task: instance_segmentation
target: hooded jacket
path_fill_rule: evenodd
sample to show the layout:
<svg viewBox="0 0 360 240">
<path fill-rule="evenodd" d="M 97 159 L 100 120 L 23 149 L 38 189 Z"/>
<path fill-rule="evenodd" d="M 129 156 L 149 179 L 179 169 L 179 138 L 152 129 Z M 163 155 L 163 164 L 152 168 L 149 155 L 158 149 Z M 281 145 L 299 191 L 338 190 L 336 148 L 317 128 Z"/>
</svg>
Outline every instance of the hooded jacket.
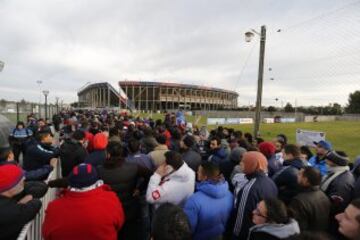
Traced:
<svg viewBox="0 0 360 240">
<path fill-rule="evenodd" d="M 360 175 L 359 177 L 360 170 L 360 156 L 358 156 L 354 162 L 354 164 L 352 172 L 355 179 L 354 190 L 354 196 L 353 194 L 354 199 L 359 198 L 360 198 Z M 358 169 L 359 167 L 359 170 L 356 169 Z"/>
<path fill-rule="evenodd" d="M 45 240 L 53 240 L 72 239 L 85 240 L 89 239 L 96 240 L 116 240 L 118 230 L 120 230 L 125 220 L 122 206 L 115 193 L 111 191 L 110 187 L 106 185 L 101 186 L 85 192 L 74 192 L 76 191 L 65 190 L 63 196 L 49 203 L 46 212 L 45 218 L 42 229 L 42 235 Z"/>
<path fill-rule="evenodd" d="M 156 209 L 160 204 L 168 202 L 176 205 L 183 206 L 187 198 L 194 192 L 195 182 L 195 174 L 193 170 L 189 168 L 187 164 L 183 162 L 183 164 L 178 170 L 163 178 L 159 174 L 155 172 L 150 179 L 150 181 L 147 189 L 146 198 L 148 202 L 155 205 Z"/>
<path fill-rule="evenodd" d="M 227 222 L 233 208 L 233 197 L 231 193 L 228 189 L 228 183 L 224 180 L 218 183 L 214 183 L 210 181 L 204 181 L 196 184 L 196 189 L 197 191 L 187 200 L 185 205 L 184 210 L 188 217 L 192 231 L 194 240 L 206 240 L 219 237 L 224 233 Z"/>
<path fill-rule="evenodd" d="M 256 225 L 249 230 L 249 235 L 247 239 L 250 240 L 262 240 L 264 239 L 271 240 L 286 239 L 292 236 L 299 234 L 300 232 L 299 226 L 295 219 L 291 219 L 289 223 L 285 224 L 271 224 L 267 223 L 259 225 Z"/>
<path fill-rule="evenodd" d="M 326 175 L 328 170 L 327 167 L 326 163 L 325 158 L 320 159 L 318 155 L 317 157 L 316 155 L 312 157 L 308 160 L 309 164 L 313 167 L 317 168 L 320 172 L 322 176 L 324 176 Z"/>
<path fill-rule="evenodd" d="M 227 160 L 227 156 L 226 152 L 224 148 L 221 147 L 217 149 L 209 156 L 208 161 L 213 163 L 219 166 L 221 162 L 225 161 Z"/>
</svg>

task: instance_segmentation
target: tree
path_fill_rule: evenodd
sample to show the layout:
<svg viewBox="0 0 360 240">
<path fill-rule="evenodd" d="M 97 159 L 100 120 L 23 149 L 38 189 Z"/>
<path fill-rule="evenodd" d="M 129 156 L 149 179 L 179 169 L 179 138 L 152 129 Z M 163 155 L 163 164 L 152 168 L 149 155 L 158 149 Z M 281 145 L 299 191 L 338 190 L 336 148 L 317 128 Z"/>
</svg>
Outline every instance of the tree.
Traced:
<svg viewBox="0 0 360 240">
<path fill-rule="evenodd" d="M 277 109 L 273 106 L 269 106 L 267 109 L 268 112 L 275 112 L 276 110 Z"/>
<path fill-rule="evenodd" d="M 349 96 L 348 100 L 348 104 L 346 108 L 346 112 L 349 113 L 360 113 L 360 92 L 359 90 L 352 93 L 350 93 Z"/>
<path fill-rule="evenodd" d="M 284 111 L 287 112 L 294 112 L 295 110 L 293 106 L 289 103 L 287 103 L 284 108 Z"/>
</svg>

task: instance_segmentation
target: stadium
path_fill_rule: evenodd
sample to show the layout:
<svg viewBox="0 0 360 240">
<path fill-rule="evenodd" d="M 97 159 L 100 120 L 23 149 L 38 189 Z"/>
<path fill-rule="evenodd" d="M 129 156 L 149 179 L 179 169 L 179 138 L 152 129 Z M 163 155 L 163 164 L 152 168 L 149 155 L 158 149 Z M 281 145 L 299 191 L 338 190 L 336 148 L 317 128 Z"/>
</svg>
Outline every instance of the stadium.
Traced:
<svg viewBox="0 0 360 240">
<path fill-rule="evenodd" d="M 186 84 L 168 83 L 162 82 L 128 81 L 119 81 L 119 91 L 116 91 L 109 83 L 97 83 L 88 85 L 78 92 L 79 102 L 79 106 L 97 108 L 120 106 L 122 108 L 127 108 L 145 111 L 164 111 L 177 109 L 181 108 L 191 110 L 211 110 L 232 109 L 237 108 L 237 103 L 238 95 L 236 92 L 222 89 Z"/>
</svg>

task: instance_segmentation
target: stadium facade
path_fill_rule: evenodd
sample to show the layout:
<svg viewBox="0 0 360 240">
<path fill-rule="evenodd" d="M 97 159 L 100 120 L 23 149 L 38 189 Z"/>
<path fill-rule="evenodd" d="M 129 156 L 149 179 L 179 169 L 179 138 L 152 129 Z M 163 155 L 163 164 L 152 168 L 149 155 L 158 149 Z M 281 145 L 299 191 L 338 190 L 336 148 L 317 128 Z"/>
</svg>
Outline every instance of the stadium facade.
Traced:
<svg viewBox="0 0 360 240">
<path fill-rule="evenodd" d="M 218 88 L 213 88 L 195 85 L 160 82 L 136 81 L 119 81 L 119 92 L 114 90 L 109 83 L 102 83 L 90 84 L 78 92 L 79 102 L 80 106 L 97 108 L 102 107 L 112 107 L 116 104 L 122 108 L 127 108 L 145 111 L 156 111 L 173 110 L 181 108 L 192 110 L 211 110 L 232 109 L 237 108 L 238 93 Z"/>
</svg>

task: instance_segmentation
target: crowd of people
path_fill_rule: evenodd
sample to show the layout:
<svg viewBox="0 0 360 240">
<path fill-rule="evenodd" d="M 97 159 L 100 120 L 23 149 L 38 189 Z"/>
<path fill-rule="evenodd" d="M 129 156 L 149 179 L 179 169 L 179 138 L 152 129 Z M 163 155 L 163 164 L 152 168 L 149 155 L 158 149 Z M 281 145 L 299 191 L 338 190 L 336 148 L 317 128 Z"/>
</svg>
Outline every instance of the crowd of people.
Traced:
<svg viewBox="0 0 360 240">
<path fill-rule="evenodd" d="M 208 240 L 231 239 L 251 240 L 268 239 L 360 239 L 360 157 L 353 162 L 342 149 L 335 149 L 329 141 L 314 142 L 315 150 L 288 142 L 287 136 L 280 134 L 273 139 L 265 141 L 261 137 L 254 138 L 251 134 L 220 126 L 210 131 L 204 126 L 200 128 L 186 122 L 182 112 L 166 113 L 163 119 L 132 117 L 127 114 L 108 111 L 79 111 L 75 112 L 65 111 L 54 115 L 52 121 L 29 116 L 27 123 L 19 122 L 10 133 L 8 146 L 0 147 L 0 239 L 16 239 L 23 227 L 37 215 L 42 206 L 41 199 L 50 188 L 56 188 L 59 196 L 47 206 L 42 227 L 42 237 L 46 240 L 82 239 L 187 240 Z M 56 166 L 61 166 L 61 177 L 51 181 L 45 181 Z"/>
</svg>

